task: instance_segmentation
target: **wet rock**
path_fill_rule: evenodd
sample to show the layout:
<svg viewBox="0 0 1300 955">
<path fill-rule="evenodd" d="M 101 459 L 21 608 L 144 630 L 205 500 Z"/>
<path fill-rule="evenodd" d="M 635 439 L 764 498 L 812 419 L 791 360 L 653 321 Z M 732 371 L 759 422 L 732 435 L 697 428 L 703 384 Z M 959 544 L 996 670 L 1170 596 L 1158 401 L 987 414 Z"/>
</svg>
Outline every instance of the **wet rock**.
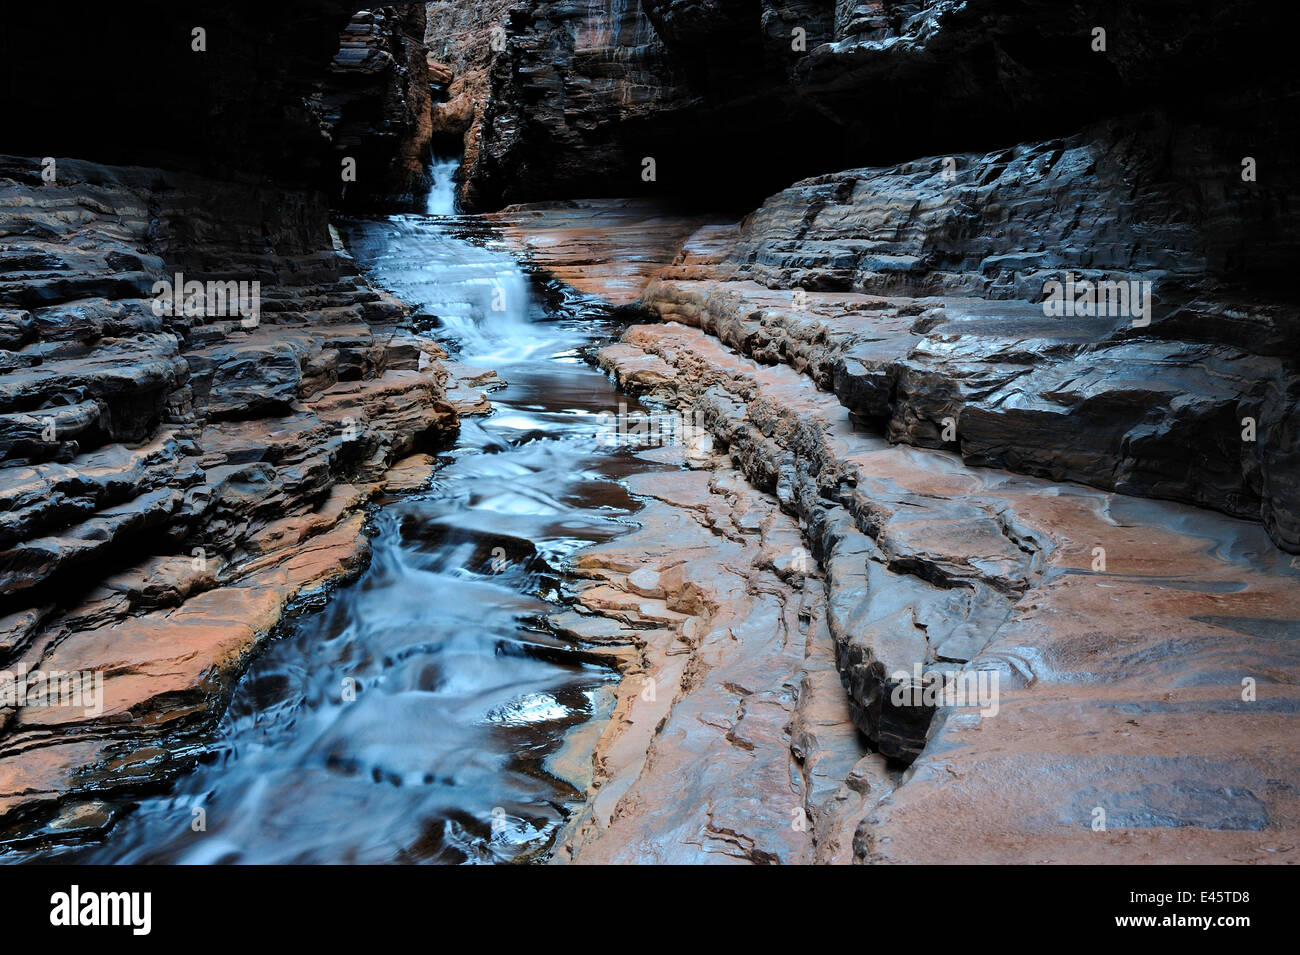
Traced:
<svg viewBox="0 0 1300 955">
<path fill-rule="evenodd" d="M 804 522 L 827 575 L 826 616 L 856 724 L 885 755 L 908 761 L 923 749 L 933 706 L 899 704 L 894 695 L 902 672 L 910 684 L 915 664 L 927 667 L 939 661 L 936 649 L 961 632 L 989 633 L 1005 618 L 1013 601 L 1041 572 L 1034 535 L 1008 527 L 1001 503 L 968 497 L 960 502 L 914 496 L 890 479 L 863 480 L 839 457 L 853 433 L 842 407 L 800 375 L 783 366 L 763 368 L 730 353 L 706 335 L 675 325 L 633 327 L 625 337 L 628 344 L 673 363 L 681 373 L 674 379 L 677 401 L 696 413 L 755 485 L 772 492 Z M 621 377 L 619 356 L 601 355 Z M 878 439 L 863 438 L 864 447 L 888 447 Z"/>
<path fill-rule="evenodd" d="M 811 692 L 801 688 L 801 673 L 810 652 L 832 653 L 828 635 L 809 633 L 808 614 L 816 614 L 817 588 L 800 589 L 780 580 L 771 569 L 772 556 L 798 547 L 798 529 L 769 496 L 751 489 L 723 460 L 715 459 L 710 469 L 652 474 L 630 480 L 633 492 L 648 497 L 638 516 L 639 529 L 615 541 L 584 550 L 575 561 L 577 572 L 593 579 L 576 594 L 583 614 L 569 614 L 555 624 L 586 642 L 627 641 L 633 650 L 620 661 L 623 679 L 595 746 L 588 803 L 558 843 L 558 858 L 578 863 L 691 862 L 769 864 L 811 861 L 815 847 L 808 806 L 824 794 L 806 791 L 800 761 L 855 764 L 863 755 L 840 694 L 812 712 Z M 758 534 L 738 534 L 732 517 L 737 511 L 751 514 Z M 802 726 L 799 748 L 792 749 L 791 725 Z M 811 742 L 809 728 L 815 718 L 821 738 Z"/>
<path fill-rule="evenodd" d="M 701 259 L 704 253 L 692 247 L 688 252 L 682 247 L 693 240 L 700 243 L 699 233 L 712 223 L 707 216 L 683 216 L 659 201 L 618 199 L 544 202 L 515 205 L 485 217 L 534 264 L 555 278 L 580 291 L 617 306 L 630 306 L 638 300 L 650 280 L 667 266 L 691 254 Z"/>
<path fill-rule="evenodd" d="M 958 159 L 955 172 L 946 171 L 944 157 L 823 176 L 786 189 L 745 220 L 728 252 L 703 267 L 663 269 L 644 297 L 665 318 L 698 325 L 760 362 L 785 361 L 835 392 L 858 420 L 899 442 L 957 450 L 967 462 L 1196 504 L 1263 521 L 1281 547 L 1300 549 L 1294 530 L 1300 505 L 1291 482 L 1297 368 L 1289 355 L 1298 329 L 1282 303 L 1245 276 L 1279 269 L 1278 253 L 1296 245 L 1288 228 L 1261 227 L 1263 202 L 1286 201 L 1231 178 L 1231 157 L 1196 143 L 1216 141 L 1208 130 L 1178 129 L 1174 146 L 1136 121 L 1116 121 L 1062 140 Z M 1051 315 L 1042 297 L 1070 277 L 1137 290 L 1126 310 L 1118 296 L 1096 315 Z M 1188 179 L 1216 198 L 1200 207 L 1189 205 Z"/>
<path fill-rule="evenodd" d="M 1261 527 L 1201 510 L 964 466 L 954 454 L 894 445 L 854 427 L 836 399 L 785 364 L 765 366 L 739 356 L 697 329 L 669 324 L 631 328 L 626 342 L 676 365 L 677 401 L 703 410 L 709 426 L 750 481 L 773 490 L 801 524 L 827 580 L 825 623 L 854 722 L 880 754 L 912 763 L 900 781 L 885 762 L 853 762 L 842 746 L 816 760 L 818 728 L 811 708 L 794 725 L 791 749 L 805 758 L 819 861 L 1039 861 L 1266 860 L 1296 836 L 1289 798 L 1264 780 L 1293 758 L 1281 749 L 1296 710 L 1284 685 L 1298 661 L 1275 637 L 1300 619 L 1291 560 L 1269 543 Z M 1248 672 L 1268 681 L 1271 704 L 1248 703 L 1242 688 Z M 1094 829 L 1097 806 L 1107 813 L 1108 828 Z M 827 669 L 809 659 L 805 682 Z M 949 693 L 924 696 L 926 682 Z M 620 356 L 606 357 L 616 375 Z"/>
<path fill-rule="evenodd" d="M 323 198 L 262 185 L 256 188 L 154 169 L 109 167 L 63 159 L 57 183 L 41 185 L 35 160 L 0 158 L 8 204 L 0 223 L 0 249 L 13 268 L 0 284 L 13 331 L 0 376 L 0 670 L 86 674 L 103 681 L 96 706 L 30 705 L 6 708 L 0 739 L 0 827 L 12 834 L 39 828 L 41 813 L 67 800 L 154 781 L 182 767 L 188 747 L 211 727 L 243 663 L 299 594 L 357 571 L 366 555 L 361 506 L 380 489 L 390 465 L 405 461 L 391 488 L 413 486 L 411 454 L 435 449 L 454 430 L 458 415 L 444 397 L 446 376 L 432 348 L 423 367 L 402 367 L 400 344 L 419 340 L 401 303 L 371 288 L 330 245 Z M 158 312 L 153 285 L 179 276 L 201 281 L 260 282 L 258 312 Z"/>
<path fill-rule="evenodd" d="M 500 378 L 494 370 L 478 368 L 454 362 L 442 362 L 440 366 L 446 375 L 445 392 L 447 401 L 460 417 L 491 413 L 492 408 L 490 393 L 505 386 L 506 382 Z"/>
</svg>

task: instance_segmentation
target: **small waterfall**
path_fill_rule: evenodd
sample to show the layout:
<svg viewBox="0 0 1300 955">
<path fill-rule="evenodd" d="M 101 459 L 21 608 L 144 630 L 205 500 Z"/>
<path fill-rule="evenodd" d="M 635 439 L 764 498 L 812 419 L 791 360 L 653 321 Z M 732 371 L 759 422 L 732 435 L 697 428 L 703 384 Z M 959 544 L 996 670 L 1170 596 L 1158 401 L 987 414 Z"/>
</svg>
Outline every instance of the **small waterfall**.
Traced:
<svg viewBox="0 0 1300 955">
<path fill-rule="evenodd" d="M 455 174 L 460 164 L 459 157 L 440 157 L 434 156 L 431 162 L 430 171 L 432 182 L 430 191 L 428 195 L 425 212 L 430 215 L 441 216 L 457 215 Z"/>
<path fill-rule="evenodd" d="M 546 848 L 583 797 L 554 759 L 570 729 L 608 707 L 617 672 L 596 664 L 540 625 L 543 617 L 564 608 L 558 597 L 569 554 L 625 533 L 637 506 L 617 480 L 629 471 L 653 467 L 600 444 L 601 414 L 634 399 L 619 395 L 604 374 L 577 358 L 576 349 L 613 333 L 598 314 L 548 313 L 516 260 L 465 220 L 404 215 L 340 223 L 341 236 L 366 272 L 438 321 L 430 333 L 463 360 L 500 369 L 507 385 L 493 394 L 495 414 L 466 420 L 428 489 L 389 501 L 374 516 L 371 563 L 358 579 L 335 590 L 324 607 L 297 617 L 251 662 L 202 761 L 165 792 L 139 798 L 103 842 L 48 846 L 42 858 L 97 863 L 490 863 L 523 859 Z"/>
<path fill-rule="evenodd" d="M 572 348 L 580 338 L 552 326 L 541 336 L 531 316 L 541 310 L 533 297 L 530 281 L 511 254 L 485 243 L 471 243 L 459 237 L 441 221 L 421 215 L 402 215 L 370 228 L 347 229 L 352 249 L 360 261 L 367 262 L 379 281 L 405 301 L 419 303 L 426 314 L 436 317 L 441 327 L 440 335 L 461 360 L 490 367 L 527 359 L 544 350 Z"/>
</svg>

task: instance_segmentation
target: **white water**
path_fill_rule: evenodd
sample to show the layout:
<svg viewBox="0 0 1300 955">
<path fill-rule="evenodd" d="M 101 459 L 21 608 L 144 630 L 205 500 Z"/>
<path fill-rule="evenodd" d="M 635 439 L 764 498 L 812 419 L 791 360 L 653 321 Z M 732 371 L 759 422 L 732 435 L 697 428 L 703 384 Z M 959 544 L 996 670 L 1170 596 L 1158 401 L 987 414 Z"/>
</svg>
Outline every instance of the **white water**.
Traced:
<svg viewBox="0 0 1300 955">
<path fill-rule="evenodd" d="M 425 212 L 430 215 L 441 216 L 448 216 L 457 214 L 454 176 L 460 164 L 459 158 L 439 158 L 435 157 L 431 164 L 432 186 L 427 199 Z"/>
<path fill-rule="evenodd" d="M 358 580 L 337 590 L 319 611 L 301 616 L 250 665 L 201 763 L 163 793 L 141 798 L 100 844 L 48 846 L 37 858 L 99 863 L 498 862 L 544 850 L 583 795 L 547 769 L 568 728 L 594 715 L 616 675 L 544 629 L 539 620 L 559 609 L 567 558 L 583 546 L 620 536 L 638 507 L 617 480 L 648 465 L 598 442 L 599 415 L 625 400 L 604 375 L 581 360 L 578 349 L 615 331 L 592 312 L 547 312 L 519 267 L 482 231 L 467 239 L 465 222 L 414 215 L 340 224 L 353 255 L 374 278 L 437 322 L 437 340 L 467 362 L 499 369 L 509 386 L 493 395 L 496 415 L 466 420 L 430 489 L 389 502 L 374 518 L 373 561 Z"/>
<path fill-rule="evenodd" d="M 532 314 L 536 309 L 528 279 L 510 254 L 486 239 L 472 244 L 453 234 L 443 222 L 419 215 L 400 215 L 371 225 L 365 233 L 363 261 L 382 273 L 385 285 L 404 301 L 419 304 L 423 314 L 437 318 L 441 326 L 437 337 L 452 344 L 461 359 L 486 368 L 525 360 L 570 341 L 575 346 L 583 337 L 548 326 L 541 335 Z"/>
</svg>

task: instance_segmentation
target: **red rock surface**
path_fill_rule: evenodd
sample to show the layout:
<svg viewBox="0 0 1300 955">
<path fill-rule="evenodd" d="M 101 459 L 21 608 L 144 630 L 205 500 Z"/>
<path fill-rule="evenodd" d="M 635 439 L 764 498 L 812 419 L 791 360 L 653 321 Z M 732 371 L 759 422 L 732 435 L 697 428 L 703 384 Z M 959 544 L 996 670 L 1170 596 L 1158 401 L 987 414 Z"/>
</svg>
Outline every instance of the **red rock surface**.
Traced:
<svg viewBox="0 0 1300 955">
<path fill-rule="evenodd" d="M 830 626 L 861 730 L 885 744 L 921 747 L 899 789 L 857 820 L 853 854 L 859 861 L 1282 861 L 1300 832 L 1287 780 L 1297 774 L 1294 686 L 1300 669 L 1293 645 L 1300 614 L 1300 573 L 1257 526 L 1189 508 L 965 467 L 950 453 L 894 446 L 854 431 L 838 401 L 786 366 L 758 367 L 697 330 L 671 325 L 634 327 L 626 340 L 675 366 L 679 373 L 659 393 L 705 411 L 710 428 L 752 480 L 776 493 L 809 526 L 828 579 Z M 881 711 L 878 699 L 918 662 L 923 667 L 996 671 L 1002 688 L 997 713 L 983 717 L 969 707 L 940 707 L 931 722 Z M 841 821 L 839 861 L 849 859 L 848 821 Z M 1091 829 L 1096 807 L 1108 813 L 1105 831 Z M 1257 699 L 1243 701 L 1243 679 L 1256 681 Z M 1106 570 L 1092 568 L 1097 545 L 1106 548 Z M 606 352 L 617 375 L 621 358 Z"/>
<path fill-rule="evenodd" d="M 724 222 L 699 230 L 675 256 L 661 248 L 620 266 L 613 229 L 584 230 L 566 216 L 532 211 L 533 261 L 595 293 L 613 276 L 671 323 L 635 326 L 600 358 L 626 388 L 701 415 L 719 448 L 762 495 L 704 471 L 683 472 L 679 483 L 638 489 L 651 496 L 643 531 L 581 558 L 601 582 L 583 594 L 583 605 L 615 622 L 603 630 L 586 617 L 583 631 L 635 646 L 613 717 L 598 745 L 591 803 L 567 844 L 574 861 L 654 860 L 880 862 L 1286 862 L 1300 834 L 1289 780 L 1300 774 L 1294 744 L 1300 622 L 1300 571 L 1259 524 L 1184 505 L 969 465 L 953 452 L 894 443 L 851 415 L 834 357 L 847 343 L 902 355 L 926 339 L 925 314 L 942 303 L 945 321 L 979 322 L 981 300 L 949 296 L 940 301 L 852 292 L 808 292 L 797 309 L 789 292 L 746 282 L 726 259 L 738 233 Z M 765 657 L 785 618 L 775 607 L 754 615 L 754 555 L 687 563 L 659 598 L 637 569 L 649 565 L 659 582 L 693 537 L 680 527 L 682 506 L 705 514 L 713 552 L 732 548 L 732 516 L 710 508 L 700 493 L 712 479 L 784 528 L 795 518 L 817 569 L 799 591 L 801 650 Z M 707 639 L 679 651 L 699 666 L 699 680 L 669 668 L 674 697 L 651 713 L 639 694 L 648 659 L 668 662 L 678 634 L 717 620 L 762 621 L 735 662 Z M 890 694 L 916 663 L 928 670 L 997 673 L 997 713 L 972 706 L 891 706 Z M 740 700 L 782 698 L 789 731 L 758 731 L 744 761 L 726 737 L 743 711 L 729 685 L 745 687 Z M 811 826 L 803 844 L 775 822 L 796 792 Z M 772 774 L 784 746 L 797 769 L 784 784 Z M 673 263 L 651 278 L 646 259 Z"/>
<path fill-rule="evenodd" d="M 319 197 L 136 168 L 114 168 L 60 159 L 56 183 L 43 183 L 35 161 L 3 159 L 7 208 L 0 224 L 0 256 L 8 265 L 0 295 L 14 338 L 6 342 L 0 386 L 0 670 L 91 672 L 103 679 L 103 712 L 70 705 L 0 707 L 0 828 L 35 827 L 55 804 L 155 781 L 180 768 L 221 712 L 235 675 L 297 596 L 355 572 L 366 559 L 362 506 L 385 486 L 388 467 L 401 461 L 394 487 L 428 480 L 429 458 L 411 460 L 411 451 L 429 450 L 454 432 L 459 411 L 482 410 L 484 375 L 450 372 L 408 327 L 406 307 L 368 285 L 331 246 L 325 208 Z M 260 321 L 249 329 L 239 315 L 157 316 L 152 307 L 152 284 L 176 274 L 261 282 Z"/>
</svg>

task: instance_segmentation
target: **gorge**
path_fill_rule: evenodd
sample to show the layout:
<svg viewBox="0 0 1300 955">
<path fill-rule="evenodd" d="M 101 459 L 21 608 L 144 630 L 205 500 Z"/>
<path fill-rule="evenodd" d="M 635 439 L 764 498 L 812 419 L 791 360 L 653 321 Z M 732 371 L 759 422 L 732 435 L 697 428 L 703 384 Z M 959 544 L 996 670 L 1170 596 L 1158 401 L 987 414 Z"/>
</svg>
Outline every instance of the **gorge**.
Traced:
<svg viewBox="0 0 1300 955">
<path fill-rule="evenodd" d="M 441 0 L 358 9 L 338 0 L 181 8 L 150 1 L 130 13 L 99 7 L 63 31 L 23 5 L 0 42 L 6 127 L 0 139 L 0 671 L 95 674 L 100 707 L 0 701 L 0 862 L 1291 863 L 1300 833 L 1300 316 L 1289 279 L 1300 248 L 1295 78 L 1278 9 L 1256 0 L 1049 3 L 1044 0 Z M 222 292 L 211 309 L 176 301 L 192 281 Z M 77 101 L 78 123 L 50 105 Z"/>
</svg>

